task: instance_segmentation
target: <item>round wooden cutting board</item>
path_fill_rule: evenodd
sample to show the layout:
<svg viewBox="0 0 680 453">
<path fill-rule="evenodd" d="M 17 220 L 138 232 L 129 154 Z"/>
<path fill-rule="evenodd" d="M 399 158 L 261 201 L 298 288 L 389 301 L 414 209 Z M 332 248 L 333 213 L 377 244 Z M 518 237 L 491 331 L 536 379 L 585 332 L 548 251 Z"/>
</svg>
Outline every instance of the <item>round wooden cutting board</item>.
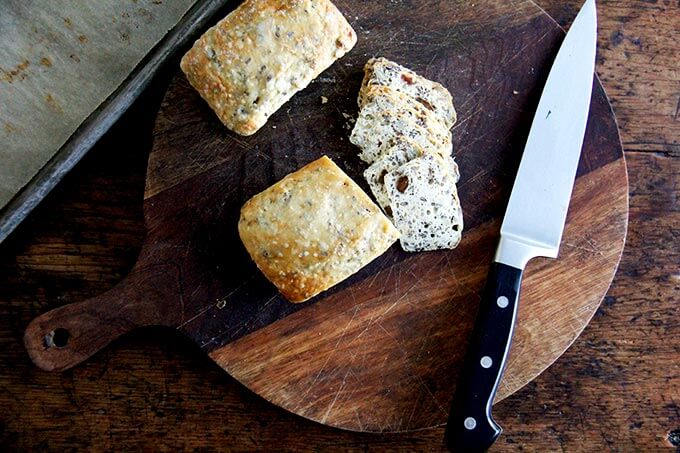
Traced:
<svg viewBox="0 0 680 453">
<path fill-rule="evenodd" d="M 336 1 L 360 36 L 358 46 L 276 113 L 260 132 L 245 139 L 226 130 L 179 72 L 169 87 L 156 123 L 144 205 L 148 234 L 138 262 L 128 277 L 108 293 L 91 300 L 58 308 L 34 320 L 26 331 L 26 344 L 33 360 L 44 369 L 61 370 L 79 363 L 125 332 L 142 325 L 159 324 L 177 328 L 200 346 L 214 361 L 251 390 L 284 409 L 322 423 L 351 430 L 381 432 L 417 430 L 444 423 L 499 232 L 500 224 L 544 80 L 564 34 L 557 24 L 530 1 Z M 236 227 L 240 208 L 248 198 L 325 153 L 367 189 L 361 176 L 364 166 L 348 139 L 364 65 L 371 55 L 391 58 L 445 85 L 452 93 L 460 118 L 453 130 L 454 152 L 462 173 L 459 189 L 467 226 L 460 246 L 455 250 L 408 255 L 396 246 L 348 280 L 306 304 L 288 304 L 254 266 L 239 240 Z M 503 399 L 529 382 L 560 356 L 586 326 L 609 287 L 622 252 L 627 224 L 627 173 L 614 117 L 601 85 L 596 80 L 589 125 L 559 260 L 537 259 L 529 264 L 522 287 L 518 324 L 507 370 L 497 400 Z"/>
</svg>

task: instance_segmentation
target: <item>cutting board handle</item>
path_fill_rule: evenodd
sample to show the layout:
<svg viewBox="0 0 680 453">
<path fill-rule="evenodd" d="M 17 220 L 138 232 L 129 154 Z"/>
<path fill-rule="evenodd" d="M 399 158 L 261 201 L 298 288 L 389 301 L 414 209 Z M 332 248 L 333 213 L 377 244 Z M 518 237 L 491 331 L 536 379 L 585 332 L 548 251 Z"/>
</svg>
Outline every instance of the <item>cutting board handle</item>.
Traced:
<svg viewBox="0 0 680 453">
<path fill-rule="evenodd" d="M 48 371 L 61 371 L 73 367 L 90 357 L 120 336 L 138 327 L 150 325 L 161 325 L 174 326 L 181 315 L 175 307 L 181 306 L 172 299 L 181 299 L 178 271 L 176 267 L 167 265 L 156 265 L 142 268 L 134 268 L 126 278 L 108 292 L 94 298 L 54 309 L 34 319 L 28 326 L 24 335 L 24 342 L 30 357 L 37 366 Z"/>
</svg>

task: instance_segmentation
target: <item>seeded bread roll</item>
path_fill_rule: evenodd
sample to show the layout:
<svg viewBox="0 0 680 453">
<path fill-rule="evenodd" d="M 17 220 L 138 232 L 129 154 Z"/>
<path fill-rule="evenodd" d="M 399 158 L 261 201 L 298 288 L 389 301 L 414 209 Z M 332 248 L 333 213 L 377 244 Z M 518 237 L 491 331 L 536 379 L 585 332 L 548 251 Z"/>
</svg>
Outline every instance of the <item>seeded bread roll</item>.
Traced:
<svg viewBox="0 0 680 453">
<path fill-rule="evenodd" d="M 306 87 L 312 80 L 355 45 L 356 34 L 344 17 L 329 0 L 246 0 L 239 7 L 204 34 L 182 58 L 181 67 L 190 83 L 208 103 L 225 126 L 242 135 L 251 135 L 261 128 L 271 115 L 275 112 L 297 92 Z"/>
<path fill-rule="evenodd" d="M 396 63 L 383 58 L 372 58 L 365 67 L 365 74 L 359 96 L 359 106 L 363 107 L 367 102 L 366 95 L 368 87 L 375 85 L 384 86 L 411 96 L 425 107 L 435 113 L 449 129 L 455 124 L 457 116 L 453 104 L 451 95 L 447 89 L 439 83 L 431 81 Z"/>
<path fill-rule="evenodd" d="M 375 104 L 370 104 L 363 108 L 360 112 L 350 138 L 350 142 L 356 145 L 362 150 L 359 157 L 369 164 L 373 163 L 384 149 L 382 145 L 386 143 L 395 141 L 401 137 L 406 137 L 426 150 L 443 155 L 450 155 L 452 151 L 451 136 L 449 132 L 444 139 L 435 137 L 426 129 L 418 125 L 407 116 L 399 115 L 395 112 L 378 108 Z"/>
<path fill-rule="evenodd" d="M 419 126 L 425 128 L 435 142 L 444 142 L 449 138 L 450 134 L 449 128 L 447 128 L 437 115 L 409 96 L 389 88 L 375 85 L 377 86 L 368 86 L 364 94 L 366 101 L 362 110 L 375 111 L 390 111 L 396 115 L 407 118 L 414 122 Z"/>
<path fill-rule="evenodd" d="M 462 213 L 453 176 L 446 169 L 446 162 L 438 155 L 428 154 L 416 158 L 396 169 L 385 176 L 385 186 L 387 190 L 393 214 L 393 219 L 397 228 L 401 233 L 401 244 L 403 249 L 411 252 L 455 248 L 460 241 L 463 227 Z"/>
<path fill-rule="evenodd" d="M 261 271 L 290 302 L 302 302 L 346 279 L 383 253 L 399 238 L 399 234 L 390 221 L 361 189 L 326 156 L 291 174 L 245 203 L 242 209 L 238 228 L 241 239 L 251 257 Z"/>
</svg>

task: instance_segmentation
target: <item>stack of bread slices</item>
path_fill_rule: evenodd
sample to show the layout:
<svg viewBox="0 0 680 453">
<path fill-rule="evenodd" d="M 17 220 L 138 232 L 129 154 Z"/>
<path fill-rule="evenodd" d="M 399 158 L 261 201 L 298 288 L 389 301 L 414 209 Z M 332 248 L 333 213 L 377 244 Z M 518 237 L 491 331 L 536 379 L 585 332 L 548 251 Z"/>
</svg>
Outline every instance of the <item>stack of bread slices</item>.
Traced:
<svg viewBox="0 0 680 453">
<path fill-rule="evenodd" d="M 349 141 L 361 148 L 359 157 L 370 165 L 364 175 L 379 205 L 392 220 L 401 234 L 401 245 L 405 251 L 420 251 L 455 248 L 460 241 L 463 227 L 463 217 L 456 186 L 459 179 L 458 167 L 452 156 L 452 138 L 450 130 L 457 118 L 450 93 L 440 84 L 429 80 L 402 66 L 383 58 L 373 58 L 367 63 L 358 101 L 361 109 Z"/>
</svg>

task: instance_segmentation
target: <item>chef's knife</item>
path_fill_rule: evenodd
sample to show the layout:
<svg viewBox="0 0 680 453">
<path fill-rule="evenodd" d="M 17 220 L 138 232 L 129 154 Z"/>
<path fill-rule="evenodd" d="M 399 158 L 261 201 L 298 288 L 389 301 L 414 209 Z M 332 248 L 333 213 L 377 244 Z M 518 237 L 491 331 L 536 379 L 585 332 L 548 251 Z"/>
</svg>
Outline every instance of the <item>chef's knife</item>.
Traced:
<svg viewBox="0 0 680 453">
<path fill-rule="evenodd" d="M 523 270 L 530 259 L 539 256 L 557 258 L 585 133 L 592 91 L 595 62 L 597 32 L 595 0 L 587 0 L 566 36 L 550 72 L 537 109 L 510 198 L 501 229 L 500 241 L 489 273 L 485 290 L 453 401 L 446 431 L 446 446 L 453 451 L 483 451 L 489 448 L 503 430 L 492 418 L 491 411 L 493 400 L 502 375 L 510 346 L 517 312 L 520 286 Z"/>
</svg>

